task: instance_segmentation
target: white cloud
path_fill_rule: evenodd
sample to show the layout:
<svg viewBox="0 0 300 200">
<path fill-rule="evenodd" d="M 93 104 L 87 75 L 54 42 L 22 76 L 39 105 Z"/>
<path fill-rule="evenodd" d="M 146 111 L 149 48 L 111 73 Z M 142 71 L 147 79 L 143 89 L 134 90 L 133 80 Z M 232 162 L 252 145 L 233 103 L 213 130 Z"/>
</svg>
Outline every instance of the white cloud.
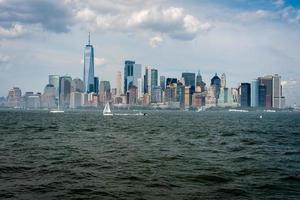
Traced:
<svg viewBox="0 0 300 200">
<path fill-rule="evenodd" d="M 149 39 L 149 43 L 152 48 L 154 48 L 158 46 L 163 42 L 163 38 L 161 36 L 157 35 L 158 36 L 155 36 Z"/>
<path fill-rule="evenodd" d="M 10 60 L 10 57 L 6 55 L 1 55 L 0 53 L 0 71 L 8 71 L 6 70 L 10 69 L 10 63 L 9 65 Z"/>
<path fill-rule="evenodd" d="M 27 31 L 24 27 L 23 25 L 19 24 L 14 24 L 11 28 L 7 28 L 7 29 L 3 27 L 0 26 L 0 37 L 3 38 L 13 38 L 18 37 L 25 34 Z"/>
<path fill-rule="evenodd" d="M 260 10 L 252 11 L 248 11 L 238 14 L 237 18 L 243 21 L 254 21 L 264 19 L 270 19 L 276 17 L 276 13 L 274 13 L 271 11 L 259 9 Z"/>
<path fill-rule="evenodd" d="M 282 7 L 285 3 L 285 1 L 283 0 L 273 0 L 273 4 L 278 7 Z"/>
</svg>

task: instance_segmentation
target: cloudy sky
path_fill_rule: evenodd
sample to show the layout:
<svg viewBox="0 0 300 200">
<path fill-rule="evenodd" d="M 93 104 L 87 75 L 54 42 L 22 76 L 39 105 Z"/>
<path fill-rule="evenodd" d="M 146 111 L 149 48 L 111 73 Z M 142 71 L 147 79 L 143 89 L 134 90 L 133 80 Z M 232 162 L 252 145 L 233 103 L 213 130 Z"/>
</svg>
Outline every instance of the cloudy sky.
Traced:
<svg viewBox="0 0 300 200">
<path fill-rule="evenodd" d="M 69 75 L 82 78 L 83 68 L 82 60 L 84 46 L 87 42 L 88 31 L 91 31 L 91 40 L 95 50 L 96 75 L 102 80 L 110 80 L 114 86 L 116 70 L 123 70 L 124 59 L 132 59 L 144 66 L 152 66 L 158 68 L 160 74 L 172 77 L 179 77 L 183 71 L 196 73 L 199 69 L 207 82 L 216 73 L 226 73 L 228 85 L 235 88 L 240 82 L 248 82 L 259 76 L 278 73 L 282 76 L 285 94 L 289 104 L 297 102 L 300 106 L 300 1 L 296 0 L 220 0 L 216 1 L 204 0 L 63 0 L 0 0 L 0 96 L 6 96 L 8 89 L 14 86 L 18 86 L 24 91 L 42 91 L 48 80 L 48 74 Z"/>
</svg>

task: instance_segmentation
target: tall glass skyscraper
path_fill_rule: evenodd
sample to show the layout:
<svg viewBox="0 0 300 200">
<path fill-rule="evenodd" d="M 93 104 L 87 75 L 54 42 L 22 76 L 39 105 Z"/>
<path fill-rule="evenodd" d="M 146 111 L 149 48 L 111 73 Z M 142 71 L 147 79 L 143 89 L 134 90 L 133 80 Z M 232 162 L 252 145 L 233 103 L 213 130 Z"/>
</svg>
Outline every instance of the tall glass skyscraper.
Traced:
<svg viewBox="0 0 300 200">
<path fill-rule="evenodd" d="M 131 61 L 127 60 L 125 61 L 124 72 L 124 93 L 126 93 L 129 89 L 129 87 L 133 85 L 137 87 L 138 87 L 138 80 L 143 78 L 142 77 L 141 72 L 142 68 L 141 64 L 135 64 L 135 61 Z"/>
<path fill-rule="evenodd" d="M 250 83 L 241 83 L 241 107 L 250 107 L 251 103 L 251 87 Z"/>
<path fill-rule="evenodd" d="M 88 43 L 85 47 L 84 54 L 84 70 L 83 79 L 85 88 L 85 92 L 89 93 L 95 91 L 94 84 L 94 49 L 92 45 L 90 43 L 90 34 L 89 37 Z"/>
<path fill-rule="evenodd" d="M 259 103 L 259 80 L 255 79 L 254 79 L 251 84 L 251 107 L 258 107 Z"/>
</svg>

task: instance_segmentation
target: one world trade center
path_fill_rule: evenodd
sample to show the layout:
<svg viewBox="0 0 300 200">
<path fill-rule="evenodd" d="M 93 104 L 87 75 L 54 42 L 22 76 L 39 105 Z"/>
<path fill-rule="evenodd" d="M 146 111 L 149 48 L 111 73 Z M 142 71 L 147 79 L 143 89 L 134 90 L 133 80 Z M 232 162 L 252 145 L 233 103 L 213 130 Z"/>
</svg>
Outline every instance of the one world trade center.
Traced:
<svg viewBox="0 0 300 200">
<path fill-rule="evenodd" d="M 95 88 L 94 87 L 94 49 L 92 45 L 90 43 L 90 33 L 89 35 L 88 43 L 85 47 L 84 54 L 84 71 L 83 78 L 85 90 L 85 92 L 89 93 L 94 92 Z"/>
</svg>

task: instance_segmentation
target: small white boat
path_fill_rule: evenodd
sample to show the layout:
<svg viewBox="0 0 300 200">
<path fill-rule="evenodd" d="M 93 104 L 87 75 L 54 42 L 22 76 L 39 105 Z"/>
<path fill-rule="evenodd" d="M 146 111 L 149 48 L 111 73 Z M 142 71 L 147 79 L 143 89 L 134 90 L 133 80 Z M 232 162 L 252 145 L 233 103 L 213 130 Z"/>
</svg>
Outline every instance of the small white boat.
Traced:
<svg viewBox="0 0 300 200">
<path fill-rule="evenodd" d="M 50 113 L 64 113 L 64 111 L 62 110 L 51 110 Z"/>
<path fill-rule="evenodd" d="M 230 109 L 227 111 L 232 112 L 250 112 L 248 110 L 236 109 Z"/>
<path fill-rule="evenodd" d="M 104 116 L 112 116 L 113 114 L 110 109 L 109 102 L 107 102 L 104 108 L 103 113 Z"/>
<path fill-rule="evenodd" d="M 272 112 L 272 113 L 276 112 L 276 110 L 266 109 L 268 110 L 264 110 L 264 112 Z"/>
</svg>

